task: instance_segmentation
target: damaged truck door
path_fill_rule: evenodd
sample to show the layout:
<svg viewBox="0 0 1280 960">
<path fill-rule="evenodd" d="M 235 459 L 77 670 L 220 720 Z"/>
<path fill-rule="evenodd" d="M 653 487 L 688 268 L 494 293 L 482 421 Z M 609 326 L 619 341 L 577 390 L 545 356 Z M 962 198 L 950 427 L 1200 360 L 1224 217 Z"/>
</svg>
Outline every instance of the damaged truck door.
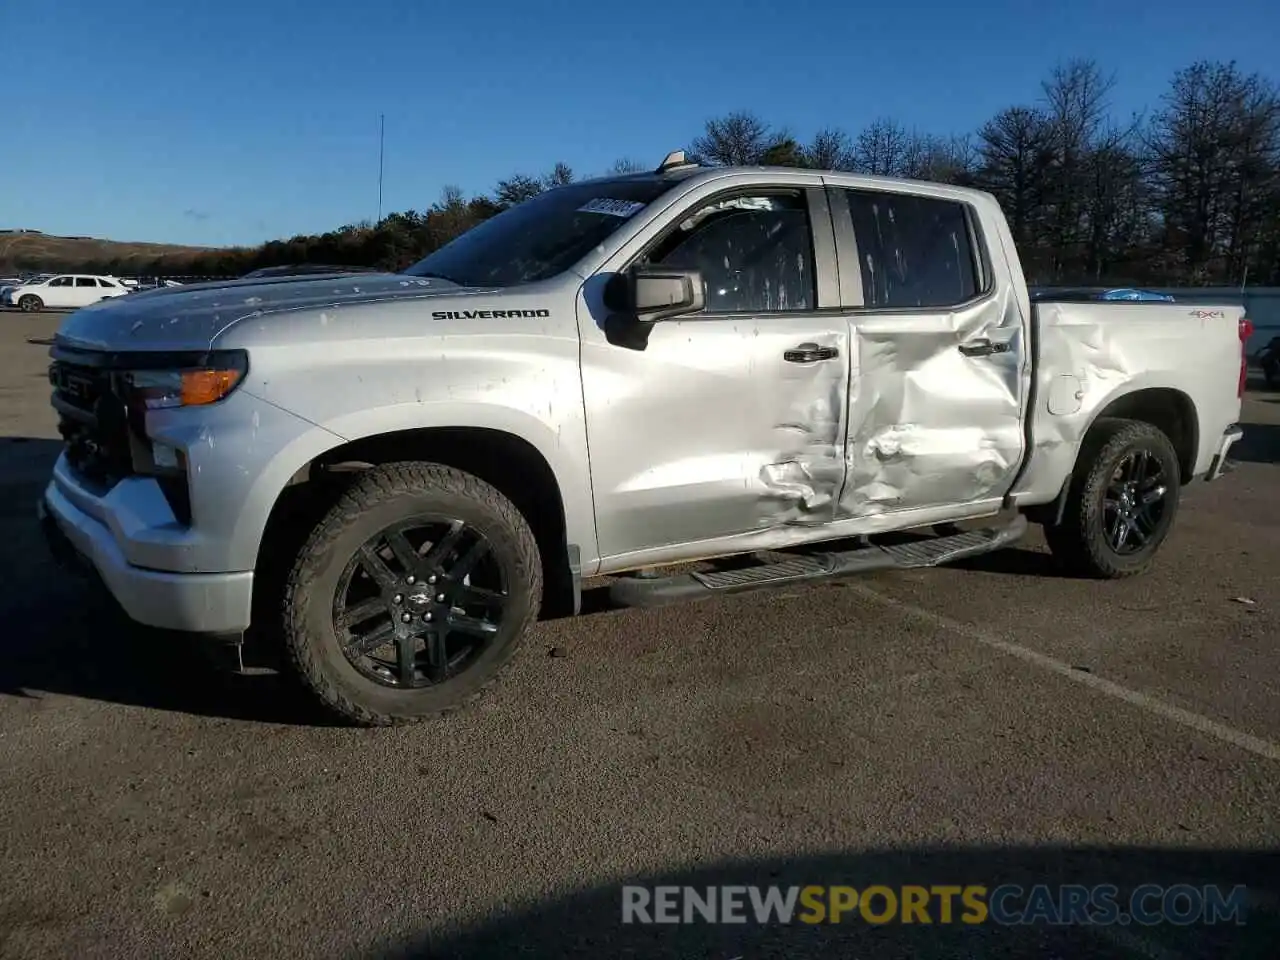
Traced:
<svg viewBox="0 0 1280 960">
<path fill-rule="evenodd" d="M 585 288 L 580 306 L 583 382 L 601 556 L 656 560 L 671 545 L 696 552 L 697 544 L 787 524 L 831 523 L 844 477 L 846 422 L 850 356 L 847 319 L 841 313 L 831 220 L 820 177 L 795 175 L 785 187 L 735 189 L 712 183 L 689 193 L 621 250 L 598 276 L 608 282 Z M 681 303 L 656 311 L 635 302 L 637 290 L 684 279 L 699 288 L 698 304 Z"/>
<path fill-rule="evenodd" d="M 1026 331 L 1029 320 L 1020 308 L 1013 279 L 997 267 L 1005 260 L 988 254 L 988 236 L 974 208 L 958 199 L 894 190 L 830 187 L 843 302 L 850 308 L 851 338 L 855 351 L 849 413 L 848 472 L 836 519 L 870 518 L 893 514 L 895 526 L 909 510 L 925 522 L 937 511 L 949 518 L 992 513 L 1015 481 L 1025 450 L 1025 408 L 1030 368 Z"/>
</svg>

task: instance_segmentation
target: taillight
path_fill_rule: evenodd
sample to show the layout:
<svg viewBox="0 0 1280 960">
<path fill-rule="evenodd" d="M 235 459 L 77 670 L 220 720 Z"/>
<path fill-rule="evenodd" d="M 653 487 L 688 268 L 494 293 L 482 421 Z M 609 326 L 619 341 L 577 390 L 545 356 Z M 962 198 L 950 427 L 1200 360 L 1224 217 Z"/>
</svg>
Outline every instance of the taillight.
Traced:
<svg viewBox="0 0 1280 960">
<path fill-rule="evenodd" d="M 1238 389 L 1238 398 L 1243 398 L 1247 383 L 1247 343 L 1254 331 L 1254 327 L 1251 321 L 1246 317 L 1241 317 L 1238 326 L 1238 330 L 1241 347 L 1241 362 Z"/>
</svg>

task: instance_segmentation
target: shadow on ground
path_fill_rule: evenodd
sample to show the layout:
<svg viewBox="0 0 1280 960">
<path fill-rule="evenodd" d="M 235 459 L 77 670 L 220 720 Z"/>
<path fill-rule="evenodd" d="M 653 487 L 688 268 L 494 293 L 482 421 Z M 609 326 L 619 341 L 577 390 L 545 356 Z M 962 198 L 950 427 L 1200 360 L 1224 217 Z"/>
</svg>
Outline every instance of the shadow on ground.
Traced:
<svg viewBox="0 0 1280 960">
<path fill-rule="evenodd" d="M 1249 422 L 1241 424 L 1244 436 L 1231 448 L 1229 458 L 1234 461 L 1269 464 L 1280 462 L 1280 424 Z M 1279 398 L 1264 402 L 1280 402 Z"/>
<path fill-rule="evenodd" d="M 0 597 L 0 696 L 31 697 L 59 694 L 188 713 L 264 722 L 327 725 L 329 720 L 288 677 L 277 675 L 235 676 L 216 669 L 204 650 L 187 636 L 141 627 L 128 621 L 102 589 L 90 579 L 60 569 L 52 560 L 35 520 L 35 506 L 61 448 L 61 443 L 44 439 L 0 438 L 0 568 L 6 572 Z"/>
<path fill-rule="evenodd" d="M 423 934 L 417 941 L 379 950 L 377 955 L 403 958 L 560 957 L 730 958 L 795 958 L 1114 957 L 1272 957 L 1280 926 L 1275 906 L 1280 880 L 1280 853 L 1206 850 L 1017 848 L 1013 849 L 911 849 L 722 863 L 684 871 L 635 877 L 509 911 L 496 919 L 464 929 Z M 1246 887 L 1243 926 L 1233 922 L 1143 925 L 1134 922 L 1087 925 L 971 923 L 957 922 L 965 908 L 957 896 L 952 923 L 943 923 L 939 898 L 929 901 L 930 922 L 870 924 L 855 912 L 838 925 L 801 923 L 673 924 L 622 924 L 622 885 L 695 887 L 703 897 L 708 886 L 847 886 L 861 890 L 876 884 L 899 890 L 906 885 L 983 885 L 991 906 L 998 900 L 1020 915 L 1028 902 L 1026 892 L 1036 885 L 1115 885 L 1118 912 L 1128 912 L 1131 893 L 1144 884 L 1191 885 L 1201 898 L 1206 885 L 1218 885 L 1225 899 L 1238 884 Z M 1024 894 L 997 898 L 990 893 L 1004 884 L 1021 886 Z M 1139 908 L 1159 908 L 1160 896 L 1139 900 Z M 873 916 L 886 908 L 884 899 L 873 899 Z M 1173 905 L 1173 910 L 1188 911 L 1186 898 Z"/>
</svg>

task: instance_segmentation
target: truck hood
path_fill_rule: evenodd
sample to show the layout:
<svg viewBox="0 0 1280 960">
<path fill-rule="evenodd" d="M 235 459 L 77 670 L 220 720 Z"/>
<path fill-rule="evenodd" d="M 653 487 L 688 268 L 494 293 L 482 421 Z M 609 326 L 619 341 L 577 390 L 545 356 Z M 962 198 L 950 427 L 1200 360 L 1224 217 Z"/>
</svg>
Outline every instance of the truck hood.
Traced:
<svg viewBox="0 0 1280 960">
<path fill-rule="evenodd" d="M 81 349 L 123 351 L 208 349 L 219 332 L 243 319 L 290 311 L 382 301 L 490 292 L 461 287 L 443 280 L 395 274 L 348 274 L 340 275 L 252 279 L 188 285 L 120 296 L 73 312 L 61 325 L 56 336 L 57 344 Z"/>
</svg>

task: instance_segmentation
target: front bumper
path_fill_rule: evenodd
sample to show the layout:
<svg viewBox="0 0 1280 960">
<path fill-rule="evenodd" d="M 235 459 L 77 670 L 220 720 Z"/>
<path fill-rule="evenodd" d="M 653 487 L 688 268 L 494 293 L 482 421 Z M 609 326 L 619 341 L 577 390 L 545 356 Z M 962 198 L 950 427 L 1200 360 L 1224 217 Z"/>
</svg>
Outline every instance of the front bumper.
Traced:
<svg viewBox="0 0 1280 960">
<path fill-rule="evenodd" d="M 50 550 L 60 562 L 80 567 L 97 575 L 131 620 L 162 629 L 211 634 L 241 633 L 249 627 L 253 572 L 209 573 L 177 573 L 158 571 L 130 565 L 107 526 L 76 506 L 51 482 L 37 505 L 37 513 Z"/>
<path fill-rule="evenodd" d="M 1243 428 L 1237 424 L 1233 424 L 1224 431 L 1220 445 L 1211 462 L 1205 477 L 1205 481 L 1213 481 L 1234 469 L 1234 464 L 1227 459 L 1231 447 L 1243 437 Z"/>
</svg>

